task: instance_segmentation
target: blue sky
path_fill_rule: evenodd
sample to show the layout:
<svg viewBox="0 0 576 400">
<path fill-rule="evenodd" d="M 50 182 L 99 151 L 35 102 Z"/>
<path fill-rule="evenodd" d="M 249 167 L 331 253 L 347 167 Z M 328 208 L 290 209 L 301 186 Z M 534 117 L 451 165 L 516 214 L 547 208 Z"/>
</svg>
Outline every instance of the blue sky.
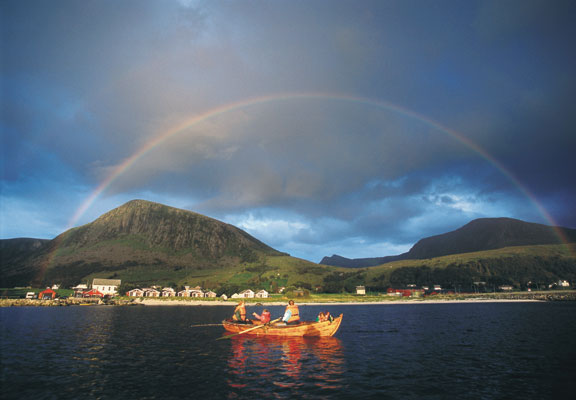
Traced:
<svg viewBox="0 0 576 400">
<path fill-rule="evenodd" d="M 52 238 L 71 227 L 84 224 L 132 199 L 140 198 L 198 212 L 240 227 L 276 249 L 316 262 L 326 255 L 338 254 L 351 258 L 384 256 L 405 252 L 420 238 L 453 230 L 478 217 L 506 217 L 576 228 L 576 129 L 576 53 L 574 49 L 576 4 L 563 0 L 457 1 L 195 1 L 99 0 L 7 1 L 0 5 L 2 21 L 2 156 L 0 190 L 0 237 Z M 128 161 L 151 143 L 158 143 L 125 167 Z"/>
</svg>

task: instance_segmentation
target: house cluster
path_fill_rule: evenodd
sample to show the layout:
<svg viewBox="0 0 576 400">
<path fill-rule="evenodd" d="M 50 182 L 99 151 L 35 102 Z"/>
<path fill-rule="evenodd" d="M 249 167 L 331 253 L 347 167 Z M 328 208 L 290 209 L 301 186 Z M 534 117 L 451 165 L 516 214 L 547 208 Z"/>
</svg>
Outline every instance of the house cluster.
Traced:
<svg viewBox="0 0 576 400">
<path fill-rule="evenodd" d="M 176 292 L 176 290 L 170 287 L 159 288 L 156 285 L 148 288 L 136 288 L 127 292 L 126 295 L 130 297 L 185 297 L 208 298 L 213 298 L 217 296 L 217 294 L 210 290 L 205 290 L 198 286 L 194 288 L 190 288 L 189 286 L 185 286 L 184 290 Z"/>
<path fill-rule="evenodd" d="M 255 292 L 249 289 L 248 289 L 239 293 L 235 293 L 230 297 L 234 299 L 239 298 L 267 298 L 269 297 L 269 293 L 265 290 L 261 290 L 257 292 Z"/>
<path fill-rule="evenodd" d="M 143 288 L 142 289 L 138 288 L 132 289 L 125 294 L 130 297 L 182 297 L 205 298 L 213 298 L 218 297 L 216 293 L 210 290 L 205 290 L 199 286 L 192 288 L 187 286 L 182 290 L 177 292 L 176 290 L 170 287 L 161 288 L 157 287 Z M 269 295 L 267 291 L 261 290 L 257 292 L 248 289 L 238 293 L 234 293 L 230 298 L 236 299 L 239 298 L 268 298 Z M 229 298 L 224 294 L 220 297 L 225 300 Z"/>
</svg>

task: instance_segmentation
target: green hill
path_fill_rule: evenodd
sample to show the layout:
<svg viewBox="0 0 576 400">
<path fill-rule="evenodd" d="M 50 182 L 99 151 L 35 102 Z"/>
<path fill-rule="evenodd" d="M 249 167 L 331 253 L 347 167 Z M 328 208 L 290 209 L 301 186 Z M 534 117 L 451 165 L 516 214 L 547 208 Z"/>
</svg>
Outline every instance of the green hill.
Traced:
<svg viewBox="0 0 576 400">
<path fill-rule="evenodd" d="M 72 285 L 96 275 L 116 276 L 121 274 L 134 281 L 173 280 L 180 281 L 188 277 L 202 276 L 247 263 L 253 263 L 268 256 L 280 256 L 284 255 L 237 228 L 233 226 L 196 213 L 142 200 L 133 200 L 103 215 L 91 223 L 65 232 L 37 249 L 19 257 L 12 255 L 10 260 L 2 264 L 2 286 L 31 284 L 39 285 L 54 282 L 60 282 L 65 285 Z"/>
</svg>

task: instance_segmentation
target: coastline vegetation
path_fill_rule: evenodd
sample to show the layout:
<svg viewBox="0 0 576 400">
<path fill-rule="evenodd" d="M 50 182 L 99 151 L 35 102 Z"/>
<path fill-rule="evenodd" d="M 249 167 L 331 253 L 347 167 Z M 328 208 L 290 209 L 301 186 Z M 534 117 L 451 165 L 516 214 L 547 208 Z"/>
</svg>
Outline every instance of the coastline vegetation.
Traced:
<svg viewBox="0 0 576 400">
<path fill-rule="evenodd" d="M 358 295 L 346 293 L 329 294 L 325 293 L 317 294 L 310 294 L 305 297 L 293 297 L 280 294 L 273 294 L 266 298 L 242 298 L 249 305 L 272 305 L 285 304 L 290 298 L 301 304 L 322 304 L 326 305 L 347 303 L 352 304 L 406 304 L 438 302 L 503 301 L 576 301 L 576 290 L 564 290 L 521 291 L 511 292 L 440 294 L 436 295 L 415 298 L 411 297 L 391 296 L 381 293 L 370 293 L 366 295 Z M 149 300 L 167 304 L 180 305 L 235 305 L 238 299 L 204 298 L 176 297 L 142 298 L 119 296 L 103 302 L 98 299 L 79 299 L 62 295 L 72 291 L 64 289 L 60 289 L 56 291 L 61 297 L 53 300 L 26 299 L 15 296 L 23 290 L 38 292 L 42 289 L 19 289 L 0 289 L 2 296 L 0 300 L 0 307 L 19 306 L 61 306 L 94 304 L 121 305 L 121 306 L 142 304 Z M 5 296 L 9 293 L 10 297 Z"/>
</svg>

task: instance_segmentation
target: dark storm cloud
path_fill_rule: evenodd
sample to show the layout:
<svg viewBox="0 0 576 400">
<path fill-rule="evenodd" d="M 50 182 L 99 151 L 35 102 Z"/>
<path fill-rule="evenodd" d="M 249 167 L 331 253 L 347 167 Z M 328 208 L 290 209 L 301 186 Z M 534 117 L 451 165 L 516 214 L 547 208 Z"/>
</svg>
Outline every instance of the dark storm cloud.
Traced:
<svg viewBox="0 0 576 400">
<path fill-rule="evenodd" d="M 238 108 L 194 124 L 145 154 L 115 180 L 78 224 L 136 196 L 191 209 L 237 224 L 279 249 L 316 260 L 333 251 L 351 257 L 381 256 L 403 251 L 421 237 L 454 229 L 476 217 L 507 216 L 546 223 L 524 191 L 529 190 L 561 225 L 576 226 L 573 150 L 576 146 L 574 101 L 576 58 L 573 48 L 575 6 L 570 1 L 292 1 L 288 2 L 158 1 L 6 1 L 2 3 L 2 166 L 2 237 L 58 235 L 81 202 L 105 179 L 147 143 L 193 117 L 225 105 L 276 93 L 333 93 L 385 102 L 399 107 L 395 110 L 347 100 L 292 98 Z M 487 153 L 507 170 L 503 172 L 483 156 Z M 427 119 L 441 122 L 450 132 L 431 125 Z M 57 218 L 41 214 L 48 207 Z M 466 142 L 477 143 L 485 153 Z"/>
</svg>

